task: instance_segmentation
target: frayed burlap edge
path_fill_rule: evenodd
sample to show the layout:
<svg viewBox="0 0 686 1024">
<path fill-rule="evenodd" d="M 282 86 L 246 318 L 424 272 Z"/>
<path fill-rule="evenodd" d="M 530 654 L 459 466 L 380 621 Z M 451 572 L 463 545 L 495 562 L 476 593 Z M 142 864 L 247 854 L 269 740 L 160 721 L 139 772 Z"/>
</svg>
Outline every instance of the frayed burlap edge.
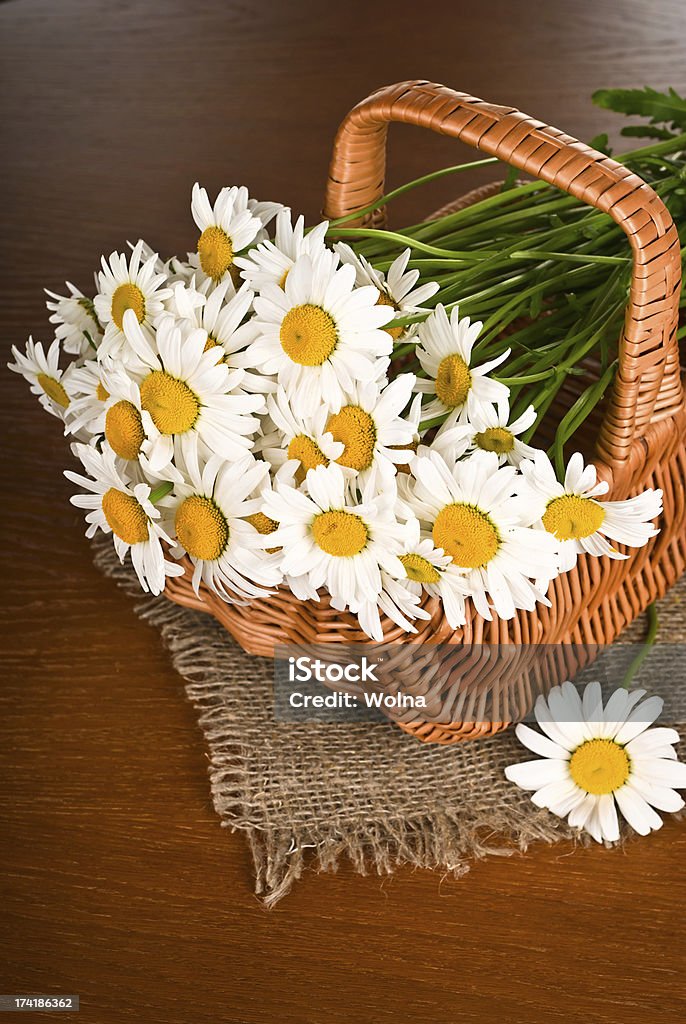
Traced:
<svg viewBox="0 0 686 1024">
<path fill-rule="evenodd" d="M 267 908 L 275 905 L 310 866 L 319 871 L 334 871 L 347 859 L 358 873 L 390 874 L 400 865 L 441 870 L 457 878 L 469 871 L 470 862 L 489 855 L 509 856 L 536 841 L 551 843 L 569 838 L 584 843 L 589 840 L 549 813 L 534 806 L 526 794 L 504 782 L 503 766 L 522 759 L 522 750 L 510 731 L 488 740 L 445 748 L 428 747 L 388 725 L 338 727 L 313 725 L 282 726 L 272 721 L 268 673 L 263 660 L 244 654 L 209 616 L 181 608 L 163 597 L 140 600 L 134 610 L 143 619 L 160 630 L 176 670 L 184 678 L 186 694 L 197 711 L 210 756 L 209 771 L 213 804 L 223 826 L 246 833 L 255 866 L 255 890 Z M 357 777 L 346 776 L 348 799 L 336 815 L 315 805 L 300 813 L 301 805 L 308 805 L 308 781 L 318 775 L 310 744 L 301 743 L 304 728 L 312 738 L 320 729 L 328 730 L 328 739 L 321 755 L 323 770 L 335 760 L 337 736 L 348 744 L 355 728 L 361 750 Z M 417 762 L 417 787 L 425 792 L 427 807 L 418 811 L 413 790 L 413 806 L 389 808 L 383 794 L 370 799 L 367 790 L 375 776 L 364 763 L 364 743 L 374 743 L 368 754 L 373 766 L 381 761 L 379 749 L 389 747 L 388 761 L 398 758 Z M 110 543 L 95 542 L 95 563 L 101 571 L 140 599 L 140 589 L 130 569 L 120 564 Z M 463 763 L 455 775 L 468 789 L 451 806 L 441 791 L 451 779 L 444 769 L 451 750 Z M 226 678 L 227 651 L 231 666 L 245 671 L 240 680 Z M 266 745 L 278 751 L 278 758 L 262 762 Z M 258 695 L 252 687 L 252 670 L 263 679 Z M 255 723 L 255 708 L 260 705 L 264 721 Z M 494 791 L 484 807 L 483 790 Z M 260 799 L 275 788 L 279 796 Z M 298 757 L 307 762 L 298 771 Z M 470 790 L 478 799 L 468 800 Z"/>
</svg>

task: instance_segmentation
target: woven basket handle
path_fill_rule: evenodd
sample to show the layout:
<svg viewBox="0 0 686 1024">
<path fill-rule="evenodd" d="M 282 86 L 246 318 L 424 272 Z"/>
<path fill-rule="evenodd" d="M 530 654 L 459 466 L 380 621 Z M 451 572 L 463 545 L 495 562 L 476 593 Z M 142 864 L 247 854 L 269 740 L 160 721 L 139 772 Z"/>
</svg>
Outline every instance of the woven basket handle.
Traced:
<svg viewBox="0 0 686 1024">
<path fill-rule="evenodd" d="M 619 367 L 598 443 L 598 455 L 618 479 L 629 459 L 633 442 L 644 435 L 650 423 L 671 417 L 682 402 L 678 348 L 676 338 L 681 275 L 679 238 L 669 212 L 653 190 L 625 167 L 572 138 L 509 107 L 496 106 L 436 84 L 423 81 L 408 81 L 381 89 L 357 105 L 342 122 L 335 141 L 325 201 L 325 216 L 334 220 L 376 202 L 384 192 L 387 126 L 394 121 L 418 125 L 462 140 L 558 188 L 608 214 L 628 235 L 634 258 L 630 295 L 619 347 Z M 385 210 L 380 210 L 357 221 L 368 226 L 384 226 Z"/>
</svg>

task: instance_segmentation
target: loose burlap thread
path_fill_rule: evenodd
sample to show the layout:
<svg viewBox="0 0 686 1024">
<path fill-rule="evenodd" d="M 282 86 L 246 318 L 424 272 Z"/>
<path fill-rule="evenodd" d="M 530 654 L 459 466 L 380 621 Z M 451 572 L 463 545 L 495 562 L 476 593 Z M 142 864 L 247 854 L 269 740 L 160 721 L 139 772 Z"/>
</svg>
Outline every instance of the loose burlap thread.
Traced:
<svg viewBox="0 0 686 1024">
<path fill-rule="evenodd" d="M 182 608 L 163 597 L 140 600 L 135 612 L 160 631 L 199 720 L 209 751 L 212 801 L 223 826 L 246 833 L 254 861 L 256 892 L 269 908 L 286 895 L 307 865 L 329 872 L 347 858 L 358 872 L 392 873 L 401 864 L 444 871 L 458 878 L 469 870 L 470 862 L 489 854 L 509 855 L 538 840 L 550 843 L 571 837 L 587 841 L 550 812 L 536 808 L 526 794 L 505 779 L 504 767 L 530 757 L 510 730 L 491 738 L 443 747 L 421 743 L 389 723 L 296 724 L 275 722 L 272 710 L 273 662 L 246 654 L 211 616 Z M 686 641 L 686 577 L 660 604 L 661 637 L 675 643 Z M 107 537 L 94 543 L 96 564 L 103 572 L 140 598 L 140 589 L 129 565 L 121 565 Z M 623 637 L 640 642 L 645 627 L 639 619 Z"/>
</svg>

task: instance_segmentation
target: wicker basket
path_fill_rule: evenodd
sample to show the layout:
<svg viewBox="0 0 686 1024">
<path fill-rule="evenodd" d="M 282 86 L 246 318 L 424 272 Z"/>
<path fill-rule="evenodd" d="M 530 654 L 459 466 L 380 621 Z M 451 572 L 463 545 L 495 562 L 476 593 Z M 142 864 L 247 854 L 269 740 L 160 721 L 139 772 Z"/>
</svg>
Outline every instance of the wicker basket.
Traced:
<svg viewBox="0 0 686 1024">
<path fill-rule="evenodd" d="M 619 348 L 619 366 L 614 387 L 595 432 L 595 463 L 600 477 L 609 482 L 613 499 L 624 498 L 648 487 L 661 488 L 665 496 L 661 532 L 645 547 L 632 551 L 627 561 L 581 557 L 575 569 L 556 578 L 549 593 L 551 606 L 517 614 L 513 621 L 485 621 L 468 605 L 466 626 L 453 632 L 435 599 L 425 600 L 431 619 L 418 622 L 419 634 L 409 636 L 389 620 L 384 620 L 384 644 L 606 644 L 678 579 L 686 566 L 686 528 L 684 488 L 686 477 L 686 418 L 676 336 L 681 278 L 679 238 L 669 213 L 654 191 L 626 168 L 564 134 L 509 107 L 496 106 L 432 83 L 414 80 L 381 89 L 353 109 L 341 125 L 335 143 L 324 208 L 326 217 L 337 218 L 367 207 L 383 195 L 387 125 L 394 121 L 413 124 L 461 139 L 609 214 L 628 236 L 634 259 L 630 296 Z M 168 581 L 165 593 L 174 602 L 213 614 L 247 652 L 271 657 L 277 644 L 370 644 L 353 615 L 332 610 L 325 595 L 320 602 L 299 602 L 286 588 L 246 609 L 228 605 L 204 588 L 196 596 L 188 574 Z M 457 686 L 447 684 L 433 699 L 431 721 L 420 718 L 417 711 L 389 712 L 403 729 L 423 740 L 445 744 L 497 732 L 527 713 L 536 687 L 526 672 L 504 684 L 483 679 Z M 386 213 L 379 209 L 357 222 L 383 228 Z M 491 720 L 482 721 L 483 693 L 490 686 Z M 567 670 L 546 669 L 547 686 Z"/>
</svg>

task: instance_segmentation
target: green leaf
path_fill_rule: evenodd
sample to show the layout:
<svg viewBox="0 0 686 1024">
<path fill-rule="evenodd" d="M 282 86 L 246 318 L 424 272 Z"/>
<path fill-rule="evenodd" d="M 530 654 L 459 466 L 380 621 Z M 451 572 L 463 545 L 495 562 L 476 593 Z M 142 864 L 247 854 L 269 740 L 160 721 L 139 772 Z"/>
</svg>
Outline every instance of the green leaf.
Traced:
<svg viewBox="0 0 686 1024">
<path fill-rule="evenodd" d="M 590 147 L 604 154 L 609 156 L 612 154 L 612 150 L 609 144 L 608 133 L 601 133 L 589 142 Z"/>
<path fill-rule="evenodd" d="M 605 89 L 596 91 L 592 97 L 593 102 L 600 107 L 629 115 L 635 115 L 650 118 L 653 124 L 671 124 L 686 130 L 686 100 L 681 97 L 671 87 L 668 93 L 662 93 L 649 87 L 642 89 Z"/>
</svg>

